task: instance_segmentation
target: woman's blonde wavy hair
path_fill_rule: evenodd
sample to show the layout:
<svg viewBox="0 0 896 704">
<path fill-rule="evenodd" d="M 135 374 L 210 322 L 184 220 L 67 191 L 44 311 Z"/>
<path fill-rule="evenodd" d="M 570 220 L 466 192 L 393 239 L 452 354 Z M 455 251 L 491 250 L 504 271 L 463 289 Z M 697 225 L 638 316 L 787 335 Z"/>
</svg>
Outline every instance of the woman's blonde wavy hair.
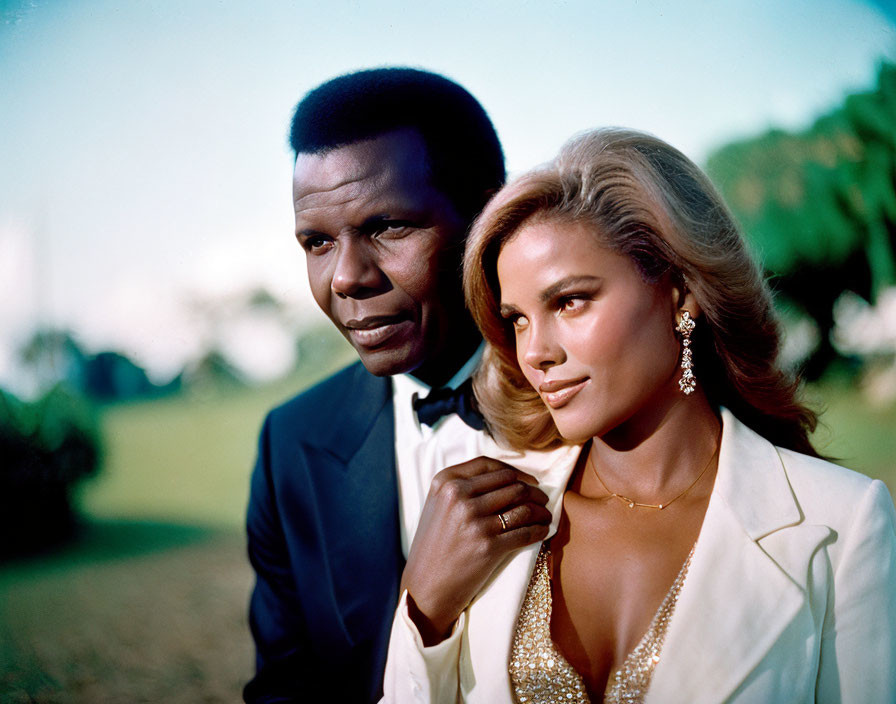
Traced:
<svg viewBox="0 0 896 704">
<path fill-rule="evenodd" d="M 598 129 L 570 140 L 555 160 L 512 181 L 493 198 L 474 225 L 465 250 L 464 285 L 467 304 L 486 341 L 486 354 L 473 382 L 477 399 L 492 433 L 515 448 L 548 448 L 564 442 L 543 402 L 524 377 L 517 362 L 513 328 L 500 314 L 500 288 L 496 271 L 500 249 L 523 225 L 537 221 L 583 222 L 591 224 L 599 244 L 632 258 L 647 283 L 658 283 L 663 276 L 693 293 L 703 313 L 693 336 L 695 374 L 712 404 L 727 407 L 743 422 L 776 445 L 817 456 L 807 437 L 816 424 L 816 415 L 796 400 L 797 382 L 777 365 L 781 337 L 767 286 L 725 204 L 704 173 L 678 150 L 650 135 L 626 129 Z"/>
</svg>

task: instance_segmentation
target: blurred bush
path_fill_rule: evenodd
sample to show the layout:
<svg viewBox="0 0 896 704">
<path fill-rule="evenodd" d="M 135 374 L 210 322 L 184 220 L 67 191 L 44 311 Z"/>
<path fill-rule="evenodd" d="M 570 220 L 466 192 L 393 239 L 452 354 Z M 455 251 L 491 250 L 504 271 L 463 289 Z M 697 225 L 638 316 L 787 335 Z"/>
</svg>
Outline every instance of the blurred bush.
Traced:
<svg viewBox="0 0 896 704">
<path fill-rule="evenodd" d="M 75 525 L 72 494 L 77 482 L 98 472 L 101 458 L 101 445 L 98 421 L 91 407 L 64 385 L 58 384 L 36 402 L 25 402 L 0 389 L 0 558 L 28 553 L 59 542 L 70 535 Z"/>
</svg>

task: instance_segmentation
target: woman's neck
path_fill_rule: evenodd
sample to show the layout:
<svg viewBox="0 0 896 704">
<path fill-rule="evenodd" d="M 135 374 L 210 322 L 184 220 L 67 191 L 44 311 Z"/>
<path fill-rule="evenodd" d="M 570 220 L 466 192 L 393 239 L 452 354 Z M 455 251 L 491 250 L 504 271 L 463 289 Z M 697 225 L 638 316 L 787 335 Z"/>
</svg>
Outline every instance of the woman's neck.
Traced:
<svg viewBox="0 0 896 704">
<path fill-rule="evenodd" d="M 591 460 L 599 473 L 600 479 L 610 491 L 632 497 L 647 503 L 661 503 L 693 481 L 714 457 L 720 438 L 720 420 L 703 393 L 696 393 L 689 397 L 677 396 L 665 404 L 659 403 L 650 406 L 602 437 L 594 437 L 590 451 Z"/>
</svg>

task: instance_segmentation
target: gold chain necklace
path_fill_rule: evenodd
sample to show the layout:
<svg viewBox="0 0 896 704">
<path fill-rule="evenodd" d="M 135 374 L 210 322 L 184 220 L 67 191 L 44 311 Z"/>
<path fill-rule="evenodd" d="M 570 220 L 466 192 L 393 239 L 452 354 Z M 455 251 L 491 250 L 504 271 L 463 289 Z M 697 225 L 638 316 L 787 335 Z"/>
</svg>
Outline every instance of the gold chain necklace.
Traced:
<svg viewBox="0 0 896 704">
<path fill-rule="evenodd" d="M 596 477 L 601 485 L 608 494 L 625 504 L 631 509 L 636 507 L 662 510 L 667 507 L 690 491 L 699 481 L 709 468 L 720 449 L 720 443 L 717 443 L 716 448 L 703 469 L 693 482 L 690 485 L 668 502 L 659 504 L 651 504 L 639 502 L 617 493 L 610 490 L 603 481 L 600 476 L 593 461 L 593 455 L 590 451 L 588 457 L 588 462 Z"/>
</svg>

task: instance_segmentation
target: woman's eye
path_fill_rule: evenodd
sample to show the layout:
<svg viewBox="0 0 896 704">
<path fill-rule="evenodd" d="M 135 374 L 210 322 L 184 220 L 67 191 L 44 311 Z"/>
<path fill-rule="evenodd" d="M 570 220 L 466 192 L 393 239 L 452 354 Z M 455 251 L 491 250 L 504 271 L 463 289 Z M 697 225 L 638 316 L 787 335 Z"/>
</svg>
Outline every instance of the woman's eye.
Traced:
<svg viewBox="0 0 896 704">
<path fill-rule="evenodd" d="M 578 297 L 570 297 L 559 300 L 559 311 L 564 313 L 569 312 L 575 312 L 582 308 L 585 304 L 585 299 Z"/>
<path fill-rule="evenodd" d="M 508 318 L 515 329 L 520 329 L 524 327 L 529 323 L 526 317 L 520 314 L 515 314 Z"/>
</svg>

